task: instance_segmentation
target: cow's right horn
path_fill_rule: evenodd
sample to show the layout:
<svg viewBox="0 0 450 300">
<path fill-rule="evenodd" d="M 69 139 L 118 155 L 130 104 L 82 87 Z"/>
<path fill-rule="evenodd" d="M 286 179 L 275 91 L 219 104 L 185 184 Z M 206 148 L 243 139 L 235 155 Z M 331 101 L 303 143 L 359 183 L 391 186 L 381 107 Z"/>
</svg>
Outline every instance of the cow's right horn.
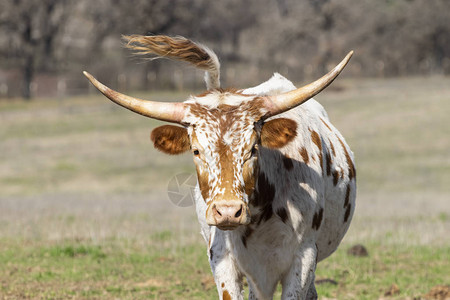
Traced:
<svg viewBox="0 0 450 300">
<path fill-rule="evenodd" d="M 170 103 L 150 101 L 140 99 L 128 96 L 115 91 L 102 84 L 86 71 L 82 72 L 89 80 L 101 93 L 114 102 L 132 111 L 147 117 L 169 122 L 178 123 L 182 123 L 185 112 L 185 103 Z"/>
<path fill-rule="evenodd" d="M 265 97 L 265 106 L 268 110 L 268 115 L 267 113 L 266 118 L 279 114 L 295 107 L 305 102 L 320 92 L 333 82 L 333 81 L 341 72 L 347 64 L 353 54 L 353 51 L 350 51 L 346 56 L 335 68 L 325 75 L 319 79 L 307 85 L 289 92 L 283 93 L 283 94 Z"/>
</svg>

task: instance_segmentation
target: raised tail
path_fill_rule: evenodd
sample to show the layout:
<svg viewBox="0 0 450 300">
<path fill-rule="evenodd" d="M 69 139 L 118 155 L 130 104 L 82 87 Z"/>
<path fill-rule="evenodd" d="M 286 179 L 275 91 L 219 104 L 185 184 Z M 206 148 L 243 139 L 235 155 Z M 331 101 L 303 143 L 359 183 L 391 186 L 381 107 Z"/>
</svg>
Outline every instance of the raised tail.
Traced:
<svg viewBox="0 0 450 300">
<path fill-rule="evenodd" d="M 200 69 L 205 70 L 205 81 L 208 90 L 213 89 L 220 88 L 220 64 L 216 55 L 211 49 L 180 36 L 174 37 L 170 37 L 162 35 L 149 36 L 135 35 L 122 37 L 127 41 L 126 47 L 136 51 L 135 54 L 142 55 L 152 55 L 153 58 L 166 57 L 171 59 L 184 61 L 189 63 Z"/>
</svg>

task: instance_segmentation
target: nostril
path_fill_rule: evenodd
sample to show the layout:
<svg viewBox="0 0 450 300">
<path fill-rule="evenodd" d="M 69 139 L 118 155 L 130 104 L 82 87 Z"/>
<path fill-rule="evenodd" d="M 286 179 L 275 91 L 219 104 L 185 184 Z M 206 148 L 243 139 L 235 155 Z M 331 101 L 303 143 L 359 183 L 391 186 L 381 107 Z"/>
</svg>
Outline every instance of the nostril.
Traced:
<svg viewBox="0 0 450 300">
<path fill-rule="evenodd" d="M 218 211 L 215 205 L 213 206 L 213 210 L 212 208 L 214 214 L 218 214 L 219 216 L 223 216 L 222 215 L 219 210 Z"/>
<path fill-rule="evenodd" d="M 242 213 L 242 205 L 241 205 L 239 210 L 236 212 L 235 217 L 236 218 L 238 218 Z"/>
</svg>

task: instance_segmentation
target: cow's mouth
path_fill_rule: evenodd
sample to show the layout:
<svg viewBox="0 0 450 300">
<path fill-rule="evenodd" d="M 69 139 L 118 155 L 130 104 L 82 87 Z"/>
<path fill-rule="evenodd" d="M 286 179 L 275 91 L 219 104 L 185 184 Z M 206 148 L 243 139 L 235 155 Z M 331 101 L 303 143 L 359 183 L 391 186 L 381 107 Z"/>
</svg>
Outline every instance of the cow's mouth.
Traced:
<svg viewBox="0 0 450 300">
<path fill-rule="evenodd" d="M 215 226 L 221 230 L 228 231 L 234 230 L 240 226 L 242 224 L 223 224 Z"/>
</svg>

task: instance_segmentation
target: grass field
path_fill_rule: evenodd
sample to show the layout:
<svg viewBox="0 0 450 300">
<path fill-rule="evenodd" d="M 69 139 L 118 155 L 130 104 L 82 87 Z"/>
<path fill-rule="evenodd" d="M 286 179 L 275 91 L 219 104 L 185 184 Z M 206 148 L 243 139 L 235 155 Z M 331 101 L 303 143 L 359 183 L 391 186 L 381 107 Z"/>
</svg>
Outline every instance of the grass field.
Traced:
<svg viewBox="0 0 450 300">
<path fill-rule="evenodd" d="M 153 149 L 149 140 L 150 130 L 160 123 L 144 118 L 112 105 L 99 95 L 62 99 L 38 99 L 30 103 L 18 101 L 0 102 L 0 299 L 216 299 L 217 296 L 193 207 L 181 208 L 172 204 L 167 197 L 167 184 L 174 175 L 185 172 L 194 173 L 190 155 L 168 157 Z M 339 80 L 327 91 L 316 97 L 326 108 L 332 121 L 341 131 L 353 149 L 357 160 L 358 184 L 357 207 L 351 228 L 337 252 L 318 265 L 317 279 L 326 281 L 317 287 L 321 299 L 412 299 L 417 298 L 438 299 L 428 292 L 435 286 L 450 284 L 450 94 L 449 78 L 434 77 L 384 80 Z M 166 101 L 185 98 L 188 94 L 172 93 L 138 94 L 134 95 Z M 346 254 L 353 244 L 363 244 L 369 252 L 369 257 L 357 257 Z"/>
</svg>

